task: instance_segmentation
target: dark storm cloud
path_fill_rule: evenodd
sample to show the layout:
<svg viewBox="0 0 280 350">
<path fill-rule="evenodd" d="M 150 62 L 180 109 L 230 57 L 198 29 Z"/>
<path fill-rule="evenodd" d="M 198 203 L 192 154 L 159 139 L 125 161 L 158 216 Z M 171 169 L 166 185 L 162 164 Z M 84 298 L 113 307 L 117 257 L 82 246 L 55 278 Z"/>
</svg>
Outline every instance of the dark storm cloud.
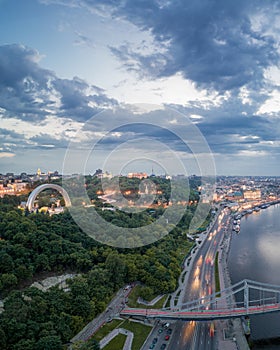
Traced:
<svg viewBox="0 0 280 350">
<path fill-rule="evenodd" d="M 23 87 L 28 91 L 28 87 L 24 82 L 26 77 L 32 77 L 40 87 L 45 87 L 49 77 L 53 75 L 50 71 L 40 68 L 36 62 L 39 58 L 39 55 L 37 51 L 27 47 L 20 45 L 14 44 L 12 45 L 8 45 L 0 46 L 0 81 L 1 87 L 7 87 L 13 89 L 17 91 Z M 29 89 L 33 89 L 31 85 Z"/>
<path fill-rule="evenodd" d="M 252 16 L 256 14 L 274 16 L 274 13 L 279 6 L 276 0 L 265 1 L 257 0 L 241 0 L 231 1 L 217 0 L 213 1 L 207 0 L 189 0 L 165 1 L 151 0 L 139 1 L 131 0 L 117 1 L 85 0 L 81 2 L 94 9 L 98 8 L 105 11 L 110 10 L 113 17 L 121 17 L 133 23 L 143 30 L 148 31 L 152 34 L 156 42 L 160 44 L 166 49 L 164 53 L 155 52 L 150 55 L 135 51 L 127 44 L 112 49 L 113 53 L 123 60 L 129 70 L 133 69 L 153 77 L 170 76 L 180 71 L 186 78 L 193 80 L 199 87 L 214 88 L 220 91 L 233 89 L 262 79 L 264 70 L 273 63 L 278 63 L 279 55 L 276 49 L 278 44 L 273 37 L 263 33 L 252 26 Z"/>
<path fill-rule="evenodd" d="M 116 100 L 108 98 L 103 91 L 99 88 L 94 86 L 90 86 L 84 81 L 75 76 L 72 80 L 64 79 L 57 79 L 53 82 L 53 86 L 60 95 L 61 107 L 59 113 L 62 117 L 66 115 L 72 119 L 80 121 L 85 121 L 92 117 L 95 114 L 101 111 L 105 107 L 112 106 L 116 104 Z M 86 92 L 89 88 L 93 91 L 89 94 Z"/>
<path fill-rule="evenodd" d="M 102 148 L 104 145 L 107 149 L 109 147 L 113 149 L 125 142 L 131 141 L 138 142 L 143 145 L 149 140 L 155 140 L 160 142 L 164 142 L 165 144 L 178 150 L 178 145 L 179 141 L 177 136 L 172 132 L 165 128 L 160 127 L 156 125 L 142 123 L 130 123 L 128 120 L 126 125 L 117 128 L 113 130 L 101 139 L 99 143 L 98 142 L 98 147 Z"/>
<path fill-rule="evenodd" d="M 21 139 L 22 137 L 22 135 L 14 131 L 2 128 L 0 128 L 0 135 L 9 139 Z"/>
<path fill-rule="evenodd" d="M 30 48 L 25 47 L 21 45 L 14 44 L 12 45 L 8 45 L 0 46 L 0 107 L 4 109 L 6 116 L 12 116 L 27 120 L 35 120 L 38 118 L 46 115 L 45 109 L 51 102 L 46 99 L 43 104 L 37 101 L 38 93 L 48 90 L 47 82 L 54 77 L 53 73 L 40 67 L 37 63 L 39 59 L 39 55 L 37 51 Z"/>
<path fill-rule="evenodd" d="M 30 140 L 34 145 L 35 148 L 67 148 L 69 141 L 64 138 L 57 139 L 53 137 L 48 134 L 41 134 L 43 133 L 40 134 L 30 138 Z"/>
<path fill-rule="evenodd" d="M 14 152 L 21 148 L 25 148 L 29 146 L 28 140 L 23 135 L 12 130 L 9 130 L 4 128 L 0 128 L 0 150 L 3 151 L 10 152 Z"/>
<path fill-rule="evenodd" d="M 85 125 L 84 130 L 92 134 L 92 137 L 87 141 L 94 143 L 100 149 L 115 149 L 119 146 L 125 143 L 127 148 L 140 147 L 145 152 L 151 150 L 150 146 L 153 142 L 153 147 L 157 147 L 161 144 L 174 151 L 190 152 L 190 147 L 197 142 L 196 135 L 193 135 L 196 131 L 188 120 L 184 119 L 180 113 L 167 109 L 161 109 L 148 112 L 143 111 L 133 114 L 133 106 L 127 105 L 125 109 L 114 110 L 113 114 L 109 109 L 105 114 L 100 114 L 98 118 L 92 118 L 91 122 Z M 171 122 L 177 118 L 179 118 L 178 126 Z M 115 127 L 115 121 L 117 121 L 117 127 Z M 182 129 L 184 131 L 182 139 Z M 103 135 L 99 136 L 101 132 Z"/>
<path fill-rule="evenodd" d="M 55 138 L 49 134 L 39 133 L 41 134 L 28 138 L 22 134 L 16 132 L 8 129 L 0 128 L 0 146 L 1 144 L 0 150 L 10 152 L 16 152 L 23 149 L 38 149 L 61 148 L 67 148 L 69 142 L 67 137 L 63 132 L 59 139 Z"/>
<path fill-rule="evenodd" d="M 277 119 L 271 118 L 267 115 L 261 115 L 257 114 L 258 104 L 254 103 L 250 104 L 242 104 L 238 96 L 233 95 L 221 105 L 217 106 L 212 106 L 208 109 L 201 105 L 186 107 L 175 105 L 171 106 L 187 116 L 198 115 L 202 117 L 196 121 L 198 127 L 208 142 L 211 149 L 214 153 L 221 153 L 234 155 L 240 151 L 251 150 L 257 150 L 266 148 L 270 145 L 265 146 L 265 142 L 274 142 L 279 140 L 279 124 Z M 276 148 L 271 151 L 280 151 Z"/>
<path fill-rule="evenodd" d="M 239 152 L 243 151 L 264 149 L 269 146 L 270 142 L 277 141 L 279 137 L 279 127 L 277 121 L 266 115 L 259 115 L 256 113 L 259 105 L 255 103 L 249 104 L 242 104 L 238 95 L 231 94 L 231 97 L 224 101 L 221 105 L 216 106 L 213 104 L 208 110 L 203 104 L 199 105 L 197 101 L 189 107 L 174 105 L 168 105 L 174 110 L 182 113 L 185 117 L 185 123 L 170 124 L 170 120 L 164 122 L 165 118 L 161 110 L 152 112 L 142 117 L 149 123 L 139 123 L 135 124 L 129 115 L 129 109 L 122 112 L 121 116 L 123 119 L 122 126 L 115 129 L 110 127 L 110 122 L 113 118 L 105 117 L 107 124 L 97 125 L 93 117 L 92 125 L 87 125 L 87 131 L 102 131 L 106 130 L 111 131 L 106 136 L 102 137 L 98 143 L 98 148 L 114 149 L 124 142 L 139 140 L 139 144 L 145 145 L 147 141 L 152 140 L 163 142 L 168 147 L 176 151 L 189 153 L 196 140 L 197 137 L 201 132 L 213 153 L 236 155 Z M 197 124 L 197 134 L 193 135 L 191 130 L 196 130 L 189 127 L 189 119 Z M 201 119 L 192 119 L 191 115 L 196 115 L 201 116 Z M 176 111 L 173 115 L 176 120 Z M 179 134 L 184 137 L 178 137 Z M 274 151 L 277 151 L 276 146 Z"/>
<path fill-rule="evenodd" d="M 3 110 L 4 117 L 12 117 L 28 121 L 37 122 L 41 122 L 47 115 L 51 115 L 68 118 L 79 121 L 84 121 L 109 105 L 117 104 L 115 100 L 108 98 L 102 89 L 88 84 L 84 81 L 78 78 L 68 79 L 60 79 L 52 72 L 42 68 L 37 62 L 41 59 L 37 51 L 21 45 L 14 44 L 8 45 L 0 46 L 0 106 Z"/>
</svg>

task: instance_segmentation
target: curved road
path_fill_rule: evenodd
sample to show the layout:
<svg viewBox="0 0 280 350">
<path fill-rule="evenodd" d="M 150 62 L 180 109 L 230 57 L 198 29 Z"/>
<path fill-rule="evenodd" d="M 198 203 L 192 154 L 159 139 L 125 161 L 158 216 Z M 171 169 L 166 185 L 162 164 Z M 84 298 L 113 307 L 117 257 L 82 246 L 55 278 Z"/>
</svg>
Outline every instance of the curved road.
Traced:
<svg viewBox="0 0 280 350">
<path fill-rule="evenodd" d="M 218 216 L 211 230 L 206 238 L 202 243 L 196 255 L 193 259 L 192 267 L 185 278 L 182 303 L 200 298 L 215 292 L 215 285 L 214 266 L 216 253 L 222 240 L 224 232 L 224 228 L 229 219 L 229 213 L 225 208 Z M 167 349 L 186 350 L 186 349 L 199 350 L 213 350 L 217 348 L 217 341 L 214 329 L 215 329 L 215 322 L 197 322 L 193 321 L 189 322 L 179 321 L 174 324 L 174 330 Z M 207 309 L 207 304 L 202 306 Z"/>
</svg>

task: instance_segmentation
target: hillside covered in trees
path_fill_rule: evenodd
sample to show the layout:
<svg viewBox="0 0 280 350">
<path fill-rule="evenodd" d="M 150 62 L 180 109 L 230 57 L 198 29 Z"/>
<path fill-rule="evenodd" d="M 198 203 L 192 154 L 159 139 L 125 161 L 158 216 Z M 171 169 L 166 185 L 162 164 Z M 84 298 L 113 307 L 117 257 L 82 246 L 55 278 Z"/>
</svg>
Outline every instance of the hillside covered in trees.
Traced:
<svg viewBox="0 0 280 350">
<path fill-rule="evenodd" d="M 4 350 L 35 350 L 45 349 L 60 350 L 90 320 L 102 311 L 117 290 L 125 284 L 138 281 L 147 286 L 146 293 L 161 294 L 172 292 L 176 287 L 183 259 L 192 244 L 186 238 L 185 231 L 193 215 L 194 207 L 187 208 L 181 221 L 170 234 L 153 244 L 133 249 L 119 249 L 98 243 L 80 230 L 67 210 L 62 214 L 50 216 L 42 213 L 28 213 L 16 208 L 20 199 L 16 197 L 4 197 L 0 202 L 0 295 L 4 302 L 4 312 L 0 314 L 0 348 Z M 49 275 L 59 274 L 72 271 L 80 275 L 68 282 L 71 291 L 66 292 L 54 286 L 45 292 L 29 286 L 34 281 Z M 157 208 L 151 215 L 148 210 L 133 218 L 134 224 L 140 226 L 147 221 L 154 221 L 163 208 Z M 129 218 L 117 212 L 106 212 L 107 220 L 119 220 L 124 224 Z"/>
</svg>

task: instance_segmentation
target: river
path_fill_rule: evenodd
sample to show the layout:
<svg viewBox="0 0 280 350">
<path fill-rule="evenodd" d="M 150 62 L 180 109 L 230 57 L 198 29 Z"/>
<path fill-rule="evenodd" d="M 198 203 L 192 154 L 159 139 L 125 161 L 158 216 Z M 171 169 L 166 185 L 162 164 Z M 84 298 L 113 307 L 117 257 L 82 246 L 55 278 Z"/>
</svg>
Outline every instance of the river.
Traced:
<svg viewBox="0 0 280 350">
<path fill-rule="evenodd" d="M 233 233 L 231 245 L 228 260 L 229 273 L 233 284 L 241 280 L 246 278 L 257 281 L 280 285 L 280 203 L 266 209 L 244 216 L 241 220 L 241 228 L 239 234 Z M 251 317 L 251 335 L 252 339 L 264 339 L 276 337 L 280 337 L 280 312 L 267 315 L 260 315 Z M 280 344 L 275 347 L 270 345 L 264 349 L 280 349 Z M 260 349 L 255 346 L 254 349 Z"/>
</svg>

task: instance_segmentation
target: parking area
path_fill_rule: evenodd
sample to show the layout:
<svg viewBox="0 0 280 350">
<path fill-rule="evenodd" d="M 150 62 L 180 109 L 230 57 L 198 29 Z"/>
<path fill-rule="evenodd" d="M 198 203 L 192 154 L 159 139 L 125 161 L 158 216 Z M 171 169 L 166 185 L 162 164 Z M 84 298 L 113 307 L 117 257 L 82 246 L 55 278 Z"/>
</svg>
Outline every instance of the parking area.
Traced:
<svg viewBox="0 0 280 350">
<path fill-rule="evenodd" d="M 166 322 L 159 322 L 154 328 L 153 330 L 146 341 L 144 346 L 143 346 L 142 350 L 148 350 L 152 349 L 157 350 L 161 350 L 168 349 L 169 342 L 171 337 L 173 333 L 173 324 Z"/>
</svg>

